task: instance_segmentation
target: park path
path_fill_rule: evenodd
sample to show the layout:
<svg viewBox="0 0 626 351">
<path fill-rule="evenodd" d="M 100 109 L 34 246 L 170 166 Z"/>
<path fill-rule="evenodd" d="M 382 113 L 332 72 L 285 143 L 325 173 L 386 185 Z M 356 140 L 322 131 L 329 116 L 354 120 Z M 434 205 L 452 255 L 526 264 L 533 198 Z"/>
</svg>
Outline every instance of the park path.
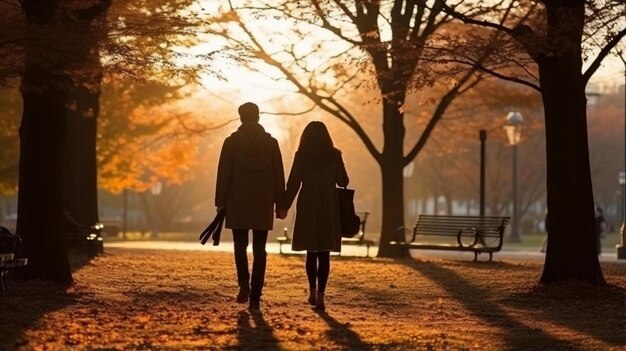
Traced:
<svg viewBox="0 0 626 351">
<path fill-rule="evenodd" d="M 142 240 L 140 241 L 123 241 L 105 242 L 105 247 L 110 248 L 141 249 L 168 250 L 200 251 L 219 252 L 233 252 L 233 246 L 232 242 L 222 241 L 219 246 L 212 246 L 210 241 L 205 246 L 201 245 L 197 242 L 181 241 L 158 241 Z M 544 261 L 546 255 L 537 249 L 506 249 L 494 254 L 494 260 L 513 260 Z M 411 250 L 412 257 L 418 259 L 437 259 L 435 258 L 458 260 L 473 260 L 473 253 L 469 252 L 441 251 L 431 250 Z M 342 250 L 342 256 L 365 257 L 368 252 L 364 246 L 343 245 Z M 601 262 L 612 262 L 626 264 L 626 260 L 618 260 L 615 250 L 606 250 L 600 257 Z M 280 250 L 278 243 L 272 242 L 267 242 L 266 251 L 271 254 L 278 254 Z M 375 257 L 378 251 L 378 246 L 372 246 L 369 253 L 371 257 Z M 290 245 L 283 245 L 282 252 L 296 253 L 290 250 Z M 479 259 L 487 259 L 489 255 L 484 255 Z M 251 253 L 251 246 L 248 248 Z"/>
<path fill-rule="evenodd" d="M 76 284 L 66 291 L 42 282 L 14 283 L 3 299 L 4 306 L 0 311 L 0 350 L 161 350 L 455 350 L 621 350 L 626 343 L 623 314 L 626 286 L 626 265 L 602 263 L 611 286 L 600 289 L 585 285 L 540 287 L 536 283 L 542 265 L 537 261 L 503 260 L 491 263 L 439 259 L 407 260 L 368 259 L 349 257 L 334 257 L 328 294 L 328 309 L 326 313 L 315 312 L 304 302 L 307 295 L 302 256 L 269 255 L 266 284 L 260 313 L 249 313 L 245 306 L 232 302 L 237 289 L 232 254 L 207 251 L 124 249 L 108 247 L 106 253 L 74 272 Z"/>
</svg>

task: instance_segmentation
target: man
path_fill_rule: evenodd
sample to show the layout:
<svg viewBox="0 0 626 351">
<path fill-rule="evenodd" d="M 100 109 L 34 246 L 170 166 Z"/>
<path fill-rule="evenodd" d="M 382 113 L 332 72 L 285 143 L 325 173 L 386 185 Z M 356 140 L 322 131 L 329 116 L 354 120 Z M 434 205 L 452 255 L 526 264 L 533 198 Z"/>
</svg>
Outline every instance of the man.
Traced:
<svg viewBox="0 0 626 351">
<path fill-rule="evenodd" d="M 234 252 L 239 289 L 236 301 L 243 304 L 249 300 L 249 308 L 259 310 L 266 267 L 266 254 L 265 247 L 269 230 L 273 227 L 274 208 L 276 203 L 282 203 L 285 187 L 284 173 L 282 159 L 277 140 L 267 133 L 259 123 L 259 107 L 249 102 L 240 106 L 238 110 L 242 124 L 234 133 L 225 140 L 221 151 L 217 175 L 215 205 L 218 211 L 224 207 L 226 211 L 225 227 L 233 230 Z M 251 280 L 248 265 L 247 253 L 248 233 L 252 229 L 253 245 L 253 262 Z M 286 215 L 286 211 L 276 209 L 276 216 L 283 219 Z"/>
</svg>

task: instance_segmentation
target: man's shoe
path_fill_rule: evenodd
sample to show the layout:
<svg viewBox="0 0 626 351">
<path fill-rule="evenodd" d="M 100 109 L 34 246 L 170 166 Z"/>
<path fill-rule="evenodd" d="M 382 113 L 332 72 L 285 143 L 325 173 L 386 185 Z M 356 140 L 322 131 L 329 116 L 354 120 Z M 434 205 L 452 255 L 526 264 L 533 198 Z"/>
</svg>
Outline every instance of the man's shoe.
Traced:
<svg viewBox="0 0 626 351">
<path fill-rule="evenodd" d="M 245 287 L 240 287 L 239 293 L 238 294 L 236 300 L 237 303 L 245 303 L 248 301 L 250 292 L 250 289 L 251 288 L 243 286 Z"/>
<path fill-rule="evenodd" d="M 260 300 L 252 299 L 250 299 L 249 304 L 249 310 L 257 311 L 260 310 Z"/>
</svg>

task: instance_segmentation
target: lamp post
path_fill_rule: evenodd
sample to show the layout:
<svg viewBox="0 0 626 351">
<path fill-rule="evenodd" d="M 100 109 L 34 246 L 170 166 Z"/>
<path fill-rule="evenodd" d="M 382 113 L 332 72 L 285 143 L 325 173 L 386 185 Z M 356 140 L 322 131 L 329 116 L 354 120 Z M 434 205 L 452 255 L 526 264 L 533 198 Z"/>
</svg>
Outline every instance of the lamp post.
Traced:
<svg viewBox="0 0 626 351">
<path fill-rule="evenodd" d="M 509 238 L 509 242 L 520 242 L 521 238 L 519 227 L 519 221 L 517 199 L 517 145 L 521 142 L 521 137 L 523 118 L 522 114 L 519 112 L 511 112 L 507 114 L 506 121 L 504 128 L 506 132 L 509 143 L 512 147 L 512 224 L 511 234 Z"/>
<path fill-rule="evenodd" d="M 480 150 L 480 197 L 479 195 L 480 201 L 480 208 L 479 212 L 480 216 L 485 216 L 485 145 L 487 138 L 487 131 L 483 129 L 479 130 Z"/>
<path fill-rule="evenodd" d="M 156 197 L 161 194 L 162 188 L 162 183 L 159 181 L 152 185 L 152 186 L 150 190 L 152 195 L 153 195 L 152 208 L 152 216 L 153 228 L 152 237 L 158 237 L 159 233 L 159 219 L 156 212 Z"/>
<path fill-rule="evenodd" d="M 625 143 L 624 166 L 625 172 L 620 172 L 620 182 L 622 189 L 622 212 L 623 222 L 621 228 L 621 244 L 616 245 L 618 259 L 626 259 L 626 194 L 624 190 L 626 182 L 626 58 L 625 60 L 623 54 L 620 50 L 619 56 L 624 64 L 624 72 L 625 84 L 624 86 L 625 108 L 624 112 L 625 116 Z"/>
<path fill-rule="evenodd" d="M 122 235 L 125 240 L 128 228 L 128 189 L 124 187 L 123 194 L 123 212 L 122 231 Z"/>
</svg>

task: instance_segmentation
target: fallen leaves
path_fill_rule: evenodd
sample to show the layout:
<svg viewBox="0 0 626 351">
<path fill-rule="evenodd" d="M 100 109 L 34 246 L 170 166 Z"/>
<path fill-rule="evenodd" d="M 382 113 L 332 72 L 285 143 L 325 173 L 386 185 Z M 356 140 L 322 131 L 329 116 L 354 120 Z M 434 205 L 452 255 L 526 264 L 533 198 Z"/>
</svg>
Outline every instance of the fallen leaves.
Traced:
<svg viewBox="0 0 626 351">
<path fill-rule="evenodd" d="M 327 312 L 316 312 L 306 302 L 308 291 L 302 256 L 269 256 L 261 313 L 248 313 L 245 304 L 234 303 L 237 285 L 232 255 L 222 253 L 133 250 L 111 249 L 75 273 L 76 284 L 65 291 L 45 282 L 14 283 L 2 299 L 3 307 L 0 311 L 0 349 L 51 350 L 65 349 L 88 350 L 96 349 L 119 350 L 225 350 L 499 350 L 503 349 L 530 350 L 564 346 L 590 350 L 618 349 L 626 340 L 620 328 L 623 324 L 622 310 L 626 287 L 626 264 L 610 264 L 603 268 L 611 286 L 602 288 L 571 285 L 540 287 L 535 283 L 541 266 L 533 262 L 498 262 L 491 264 L 444 260 L 416 261 L 369 260 L 333 257 L 329 286 L 327 290 Z"/>
</svg>

